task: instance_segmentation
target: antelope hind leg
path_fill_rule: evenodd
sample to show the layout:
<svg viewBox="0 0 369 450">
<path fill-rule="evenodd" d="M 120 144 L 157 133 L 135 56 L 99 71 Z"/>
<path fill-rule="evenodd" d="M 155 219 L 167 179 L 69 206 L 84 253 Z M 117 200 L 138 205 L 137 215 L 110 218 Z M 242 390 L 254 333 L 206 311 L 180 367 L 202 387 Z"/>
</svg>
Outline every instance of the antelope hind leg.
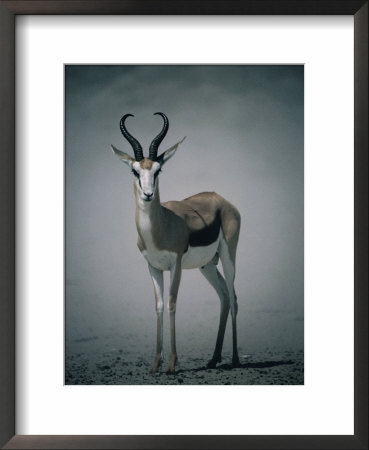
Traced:
<svg viewBox="0 0 369 450">
<path fill-rule="evenodd" d="M 200 271 L 208 281 L 217 293 L 221 302 L 220 309 L 220 317 L 216 343 L 213 355 L 207 366 L 209 368 L 215 368 L 217 363 L 221 361 L 221 356 L 225 332 L 230 306 L 227 286 L 224 279 L 218 270 L 215 264 L 211 262 L 200 269 Z"/>
<path fill-rule="evenodd" d="M 240 367 L 240 363 L 238 354 L 237 341 L 237 325 L 236 320 L 238 309 L 237 297 L 235 291 L 234 287 L 235 273 L 235 260 L 230 255 L 229 249 L 227 244 L 226 244 L 225 240 L 221 240 L 220 251 L 220 258 L 222 263 L 225 280 L 227 286 L 230 302 L 230 306 L 232 322 L 232 336 L 233 348 L 232 367 Z"/>
</svg>

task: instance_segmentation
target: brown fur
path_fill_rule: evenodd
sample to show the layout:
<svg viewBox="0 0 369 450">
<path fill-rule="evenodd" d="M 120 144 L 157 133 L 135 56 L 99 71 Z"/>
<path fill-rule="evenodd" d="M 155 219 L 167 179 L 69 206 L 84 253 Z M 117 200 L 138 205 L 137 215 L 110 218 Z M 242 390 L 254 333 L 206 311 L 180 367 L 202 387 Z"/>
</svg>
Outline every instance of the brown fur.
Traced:
<svg viewBox="0 0 369 450">
<path fill-rule="evenodd" d="M 148 158 L 144 157 L 139 163 L 141 168 L 150 170 L 152 168 L 153 162 L 153 161 Z"/>
<path fill-rule="evenodd" d="M 215 192 L 203 192 L 187 198 L 181 201 L 172 201 L 160 203 L 158 188 L 157 186 L 150 210 L 150 219 L 153 225 L 152 230 L 154 243 L 158 249 L 171 251 L 181 255 L 186 252 L 188 247 L 190 234 L 203 229 L 214 221 L 218 212 L 220 213 L 221 225 L 226 242 L 227 242 L 232 260 L 235 261 L 236 249 L 238 241 L 240 226 L 240 215 L 237 209 L 229 202 Z M 141 252 L 145 249 L 145 244 L 140 233 L 140 228 L 136 211 L 136 222 L 139 235 L 138 246 Z"/>
</svg>

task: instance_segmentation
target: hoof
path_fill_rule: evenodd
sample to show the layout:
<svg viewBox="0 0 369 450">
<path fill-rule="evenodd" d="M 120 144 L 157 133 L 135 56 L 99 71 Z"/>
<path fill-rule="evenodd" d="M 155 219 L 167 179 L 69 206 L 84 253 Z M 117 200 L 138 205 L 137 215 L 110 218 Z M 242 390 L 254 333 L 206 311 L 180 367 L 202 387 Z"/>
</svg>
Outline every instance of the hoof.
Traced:
<svg viewBox="0 0 369 450">
<path fill-rule="evenodd" d="M 207 368 L 212 369 L 210 368 L 215 368 L 217 364 L 218 361 L 213 359 L 211 359 L 207 364 Z"/>
<path fill-rule="evenodd" d="M 241 367 L 241 364 L 238 357 L 237 358 L 233 358 L 232 361 L 232 366 L 233 368 L 237 368 Z"/>
<path fill-rule="evenodd" d="M 154 363 L 151 369 L 151 373 L 153 374 L 157 372 L 160 367 L 162 363 L 162 358 L 159 358 L 155 359 Z"/>
<path fill-rule="evenodd" d="M 221 360 L 221 356 L 213 356 L 213 358 L 212 359 L 208 361 L 207 368 L 214 368 L 216 367 L 217 363 L 220 363 L 222 359 Z"/>
<path fill-rule="evenodd" d="M 175 366 L 177 362 L 177 357 L 173 358 L 172 357 L 167 368 L 166 373 L 169 374 L 175 374 Z"/>
</svg>

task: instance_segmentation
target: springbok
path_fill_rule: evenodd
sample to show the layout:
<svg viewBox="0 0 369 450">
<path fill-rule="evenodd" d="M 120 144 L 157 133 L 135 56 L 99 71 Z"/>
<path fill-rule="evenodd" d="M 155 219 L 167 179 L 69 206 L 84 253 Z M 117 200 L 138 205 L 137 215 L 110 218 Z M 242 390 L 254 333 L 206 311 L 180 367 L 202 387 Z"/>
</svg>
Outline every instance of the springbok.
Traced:
<svg viewBox="0 0 369 450">
<path fill-rule="evenodd" d="M 164 120 L 163 128 L 150 145 L 148 158 L 144 157 L 141 145 L 126 129 L 125 120 L 133 114 L 125 114 L 120 121 L 120 128 L 123 135 L 133 148 L 134 158 L 111 145 L 113 151 L 132 171 L 134 178 L 134 190 L 136 205 L 135 221 L 138 233 L 138 248 L 147 261 L 154 288 L 157 319 L 156 354 L 152 368 L 153 374 L 157 371 L 163 360 L 162 348 L 163 342 L 163 271 L 170 271 L 170 287 L 168 309 L 170 316 L 171 353 L 167 373 L 174 373 L 177 360 L 175 329 L 176 304 L 182 269 L 191 269 L 198 268 L 218 294 L 221 304 L 219 326 L 214 353 L 208 364 L 208 368 L 214 368 L 220 361 L 227 319 L 231 308 L 233 343 L 233 367 L 240 366 L 237 348 L 237 339 L 236 318 L 238 307 L 234 287 L 236 250 L 240 227 L 240 214 L 232 204 L 214 192 L 203 192 L 179 201 L 160 203 L 159 190 L 159 174 L 163 165 L 173 156 L 183 139 L 158 156 L 158 147 L 166 135 L 169 127 L 167 115 L 157 112 Z M 216 268 L 220 257 L 225 279 Z"/>
</svg>

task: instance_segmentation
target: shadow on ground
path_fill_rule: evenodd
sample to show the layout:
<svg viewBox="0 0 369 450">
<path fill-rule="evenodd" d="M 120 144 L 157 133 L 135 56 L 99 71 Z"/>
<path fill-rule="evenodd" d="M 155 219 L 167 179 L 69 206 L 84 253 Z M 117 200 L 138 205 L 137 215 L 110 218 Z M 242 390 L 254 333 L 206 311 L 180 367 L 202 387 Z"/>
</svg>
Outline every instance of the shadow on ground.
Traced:
<svg viewBox="0 0 369 450">
<path fill-rule="evenodd" d="M 227 371 L 239 369 L 244 369 L 253 368 L 258 369 L 274 367 L 284 365 L 294 364 L 294 361 L 290 360 L 283 360 L 279 361 L 272 361 L 256 362 L 240 364 L 237 368 L 233 367 L 232 364 L 225 364 L 217 365 L 216 370 Z M 207 370 L 211 370 L 206 366 L 197 368 L 189 369 L 183 369 L 176 372 L 178 374 L 188 372 L 197 372 Z"/>
</svg>

